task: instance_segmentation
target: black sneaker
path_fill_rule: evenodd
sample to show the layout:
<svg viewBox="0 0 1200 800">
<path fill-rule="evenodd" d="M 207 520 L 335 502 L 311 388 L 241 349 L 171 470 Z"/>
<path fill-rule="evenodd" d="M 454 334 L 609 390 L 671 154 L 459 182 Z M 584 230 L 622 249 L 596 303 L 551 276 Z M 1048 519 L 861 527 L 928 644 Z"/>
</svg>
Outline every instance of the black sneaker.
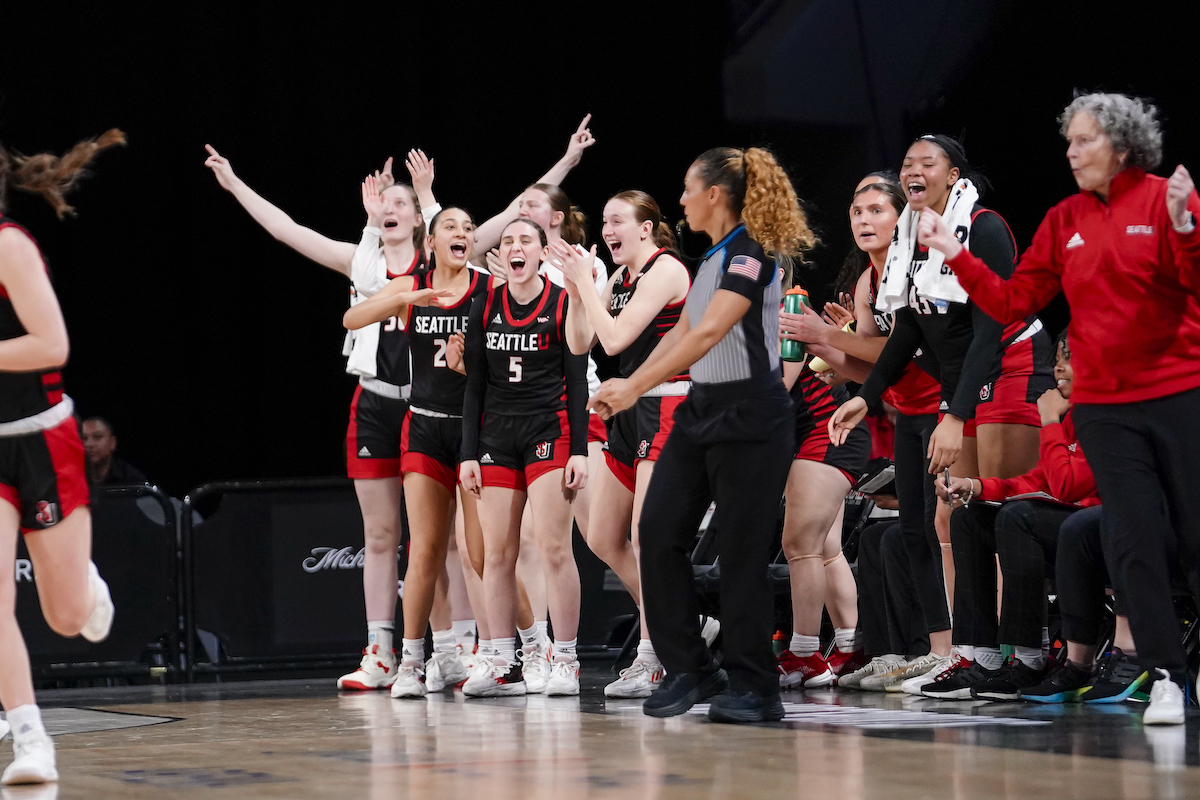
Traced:
<svg viewBox="0 0 1200 800">
<path fill-rule="evenodd" d="M 720 693 L 728 689 L 728 679 L 724 670 L 712 664 L 703 671 L 668 674 L 661 683 L 643 703 L 643 714 L 656 717 L 669 717 L 685 713 L 695 704 Z"/>
<path fill-rule="evenodd" d="M 708 714 L 710 721 L 728 723 L 744 723 L 781 720 L 784 715 L 784 709 L 778 693 L 767 695 L 760 695 L 750 691 L 735 692 L 727 690 L 712 698 Z"/>
<path fill-rule="evenodd" d="M 1028 666 L 1014 656 L 1009 656 L 1005 663 L 993 677 L 975 684 L 970 689 L 970 696 L 976 699 L 1006 701 L 1019 700 L 1022 690 L 1034 687 L 1040 684 L 1046 673 L 1046 669 L 1035 669 Z"/>
<path fill-rule="evenodd" d="M 921 692 L 923 696 L 938 699 L 952 699 L 957 700 L 970 699 L 972 687 L 997 675 L 1001 670 L 987 670 L 975 662 L 960 661 L 957 665 L 938 676 L 934 681 L 922 687 Z"/>
<path fill-rule="evenodd" d="M 1106 654 L 1098 661 L 1096 677 L 1091 686 L 1084 690 L 1080 696 L 1081 702 L 1097 704 L 1121 702 L 1129 698 L 1141 689 L 1148 689 L 1153 680 L 1149 671 L 1145 670 L 1135 657 L 1127 654 L 1118 648 L 1114 648 L 1111 652 Z"/>
<path fill-rule="evenodd" d="M 1067 661 L 1056 667 L 1036 686 L 1021 690 L 1020 699 L 1033 702 L 1046 703 L 1063 703 L 1076 702 L 1091 683 L 1092 678 L 1090 668 Z"/>
</svg>

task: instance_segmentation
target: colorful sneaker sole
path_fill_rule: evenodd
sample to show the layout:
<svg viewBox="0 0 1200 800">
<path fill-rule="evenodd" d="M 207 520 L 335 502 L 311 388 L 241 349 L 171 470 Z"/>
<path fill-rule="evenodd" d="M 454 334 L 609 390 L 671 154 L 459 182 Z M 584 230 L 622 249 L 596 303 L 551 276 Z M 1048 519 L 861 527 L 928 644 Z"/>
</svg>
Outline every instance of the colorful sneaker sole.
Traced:
<svg viewBox="0 0 1200 800">
<path fill-rule="evenodd" d="M 1089 691 L 1092 687 L 1088 687 L 1082 690 L 1082 702 L 1090 704 L 1112 704 L 1119 703 L 1131 698 L 1149 679 L 1149 674 L 1144 672 L 1135 679 L 1119 693 L 1103 697 L 1088 697 Z"/>
<path fill-rule="evenodd" d="M 1021 693 L 1020 699 L 1025 701 L 1049 704 L 1059 704 L 1077 702 L 1087 687 L 1071 690 L 1050 694 L 1037 696 Z"/>
</svg>

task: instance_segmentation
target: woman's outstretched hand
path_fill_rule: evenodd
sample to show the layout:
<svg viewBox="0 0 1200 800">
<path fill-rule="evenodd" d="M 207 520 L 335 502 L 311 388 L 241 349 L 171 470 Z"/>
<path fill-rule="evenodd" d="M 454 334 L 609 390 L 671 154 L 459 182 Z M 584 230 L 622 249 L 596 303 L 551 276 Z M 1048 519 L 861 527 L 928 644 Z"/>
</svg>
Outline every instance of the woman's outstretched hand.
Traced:
<svg viewBox="0 0 1200 800">
<path fill-rule="evenodd" d="M 226 158 L 222 156 L 210 145 L 206 144 L 205 148 L 209 155 L 204 165 L 212 170 L 222 188 L 232 191 L 240 181 Z"/>
<path fill-rule="evenodd" d="M 581 159 L 583 151 L 595 144 L 596 141 L 588 127 L 592 116 L 589 112 L 583 119 L 576 130 L 572 135 L 566 151 L 566 159 L 575 166 Z"/>
</svg>

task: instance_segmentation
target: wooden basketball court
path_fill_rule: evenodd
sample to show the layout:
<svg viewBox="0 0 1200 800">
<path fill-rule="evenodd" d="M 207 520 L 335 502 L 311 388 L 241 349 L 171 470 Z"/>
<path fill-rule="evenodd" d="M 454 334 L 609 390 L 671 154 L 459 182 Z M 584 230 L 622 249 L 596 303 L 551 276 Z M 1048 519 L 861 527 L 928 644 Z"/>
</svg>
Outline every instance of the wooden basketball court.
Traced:
<svg viewBox="0 0 1200 800">
<path fill-rule="evenodd" d="M 165 687 L 72 690 L 40 693 L 47 726 L 55 736 L 61 780 L 57 787 L 9 787 L 2 798 L 371 798 L 554 798 L 560 800 L 594 797 L 695 798 L 775 797 L 854 798 L 1109 798 L 1200 798 L 1200 717 L 1182 727 L 1143 729 L 1138 706 L 1062 707 L 930 700 L 824 689 L 784 694 L 788 715 L 783 723 L 747 727 L 715 725 L 699 712 L 664 721 L 643 716 L 638 701 L 606 701 L 600 689 L 611 677 L 605 666 L 585 666 L 581 698 L 526 697 L 464 701 L 461 691 L 401 702 L 383 694 L 338 694 L 331 680 L 254 682 Z"/>
</svg>

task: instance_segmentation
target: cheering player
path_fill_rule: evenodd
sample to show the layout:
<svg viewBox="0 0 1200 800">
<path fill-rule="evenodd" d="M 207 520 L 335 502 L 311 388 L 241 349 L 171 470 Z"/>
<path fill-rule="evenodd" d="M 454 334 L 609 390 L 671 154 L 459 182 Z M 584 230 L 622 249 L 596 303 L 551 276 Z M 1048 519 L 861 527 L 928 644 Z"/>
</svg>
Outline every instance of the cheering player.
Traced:
<svg viewBox="0 0 1200 800">
<path fill-rule="evenodd" d="M 522 219 L 511 223 L 502 231 L 499 256 L 509 281 L 474 301 L 467 329 L 464 359 L 468 377 L 463 414 L 461 484 L 482 499 L 480 515 L 485 545 L 484 588 L 496 654 L 490 670 L 474 674 L 463 687 L 467 696 L 525 695 L 526 687 L 513 636 L 517 595 L 516 568 L 522 514 L 527 497 L 531 505 L 535 536 L 547 575 L 549 611 L 556 638 L 546 695 L 578 695 L 579 663 L 575 652 L 581 587 L 571 545 L 571 494 L 587 482 L 586 357 L 571 354 L 565 333 L 568 299 L 565 290 L 542 278 L 537 269 L 546 254 L 547 236 L 537 223 Z"/>
</svg>

